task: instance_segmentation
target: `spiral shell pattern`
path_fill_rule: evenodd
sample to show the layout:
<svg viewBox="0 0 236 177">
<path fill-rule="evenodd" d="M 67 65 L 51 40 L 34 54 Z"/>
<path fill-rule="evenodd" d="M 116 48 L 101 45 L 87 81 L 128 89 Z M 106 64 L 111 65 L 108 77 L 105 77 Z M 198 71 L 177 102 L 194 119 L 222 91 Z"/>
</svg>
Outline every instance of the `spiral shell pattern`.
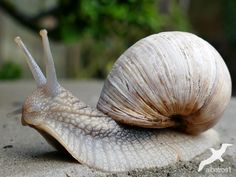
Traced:
<svg viewBox="0 0 236 177">
<path fill-rule="evenodd" d="M 197 134 L 211 128 L 219 120 L 230 100 L 231 94 L 231 80 L 229 72 L 221 56 L 208 42 L 193 34 L 185 32 L 164 32 L 155 34 L 142 39 L 137 42 L 123 53 L 114 64 L 112 69 L 105 82 L 98 103 L 97 108 L 117 121 L 125 124 L 149 128 L 160 128 L 173 127 L 191 134 Z"/>
</svg>

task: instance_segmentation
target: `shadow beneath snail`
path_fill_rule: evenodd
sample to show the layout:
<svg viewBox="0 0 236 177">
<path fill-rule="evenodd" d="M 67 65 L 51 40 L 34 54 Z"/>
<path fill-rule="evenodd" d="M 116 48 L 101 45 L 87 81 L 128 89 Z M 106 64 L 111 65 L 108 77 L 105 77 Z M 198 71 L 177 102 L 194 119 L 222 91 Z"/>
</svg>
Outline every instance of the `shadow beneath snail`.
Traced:
<svg viewBox="0 0 236 177">
<path fill-rule="evenodd" d="M 15 161 L 38 161 L 36 162 L 45 161 L 52 161 L 74 163 L 79 164 L 81 164 L 77 161 L 67 152 L 55 150 L 51 149 L 53 148 L 38 149 L 38 146 L 27 146 L 29 147 L 24 146 L 23 148 L 14 144 L 13 144 L 11 148 L 4 148 L 5 146 L 3 148 L 3 151 L 6 157 Z"/>
<path fill-rule="evenodd" d="M 64 162 L 75 163 L 79 164 L 77 163 L 81 164 L 77 161 L 68 153 L 64 154 L 66 153 L 59 151 L 56 150 L 56 151 L 47 152 L 42 154 L 37 155 L 36 158 L 40 160 L 40 159 L 42 160 L 57 161 Z"/>
</svg>

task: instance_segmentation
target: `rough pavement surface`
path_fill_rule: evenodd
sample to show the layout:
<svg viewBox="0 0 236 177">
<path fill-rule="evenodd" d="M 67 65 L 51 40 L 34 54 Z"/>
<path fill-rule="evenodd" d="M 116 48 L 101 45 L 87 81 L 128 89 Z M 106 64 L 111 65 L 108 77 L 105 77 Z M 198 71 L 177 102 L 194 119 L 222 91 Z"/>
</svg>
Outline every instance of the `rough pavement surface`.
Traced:
<svg viewBox="0 0 236 177">
<path fill-rule="evenodd" d="M 0 82 L 0 177 L 68 177 L 87 176 L 91 177 L 96 176 L 120 176 L 147 176 L 145 177 L 154 176 L 203 176 L 236 176 L 236 99 L 232 98 L 231 102 L 223 117 L 218 124 L 214 127 L 218 132 L 221 138 L 220 143 L 230 143 L 235 145 L 228 148 L 223 156 L 224 162 L 217 161 L 207 166 L 199 173 L 197 171 L 200 161 L 212 156 L 210 150 L 199 156 L 189 162 L 180 162 L 164 168 L 158 168 L 143 170 L 137 170 L 124 173 L 113 174 L 111 173 L 104 173 L 87 167 L 78 163 L 71 157 L 69 155 L 58 152 L 49 145 L 47 143 L 36 131 L 29 127 L 22 126 L 20 120 L 20 115 L 14 116 L 7 116 L 8 113 L 19 107 L 26 97 L 31 94 L 35 86 L 34 82 L 28 81 L 15 82 Z M 92 81 L 64 81 L 61 85 L 68 89 L 86 103 L 95 106 L 99 96 L 102 86 L 102 82 Z M 217 145 L 213 148 L 219 149 L 220 145 Z M 217 172 L 216 170 L 222 170 Z"/>
</svg>

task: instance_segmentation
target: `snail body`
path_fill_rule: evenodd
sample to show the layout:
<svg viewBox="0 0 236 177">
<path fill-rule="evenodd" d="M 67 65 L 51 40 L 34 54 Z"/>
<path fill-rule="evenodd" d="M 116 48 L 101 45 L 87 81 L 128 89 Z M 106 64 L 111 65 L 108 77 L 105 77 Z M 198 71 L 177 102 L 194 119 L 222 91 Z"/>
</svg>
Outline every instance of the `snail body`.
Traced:
<svg viewBox="0 0 236 177">
<path fill-rule="evenodd" d="M 41 30 L 40 34 L 42 37 L 45 54 L 46 72 L 46 79 L 19 37 L 15 38 L 17 43 L 27 56 L 27 62 L 32 72 L 38 87 L 25 101 L 22 111 L 22 124 L 31 126 L 41 133 L 49 143 L 59 150 L 65 150 L 81 163 L 105 171 L 124 171 L 141 168 L 162 167 L 180 160 L 187 161 L 200 154 L 213 145 L 218 141 L 217 133 L 210 128 L 218 121 L 230 100 L 231 92 L 231 82 L 229 73 L 220 55 L 207 42 L 192 34 L 181 32 L 168 32 L 152 35 L 140 40 L 126 51 L 116 62 L 105 83 L 96 109 L 85 104 L 67 90 L 60 86 L 57 80 L 53 61 L 49 46 L 46 30 Z"/>
</svg>

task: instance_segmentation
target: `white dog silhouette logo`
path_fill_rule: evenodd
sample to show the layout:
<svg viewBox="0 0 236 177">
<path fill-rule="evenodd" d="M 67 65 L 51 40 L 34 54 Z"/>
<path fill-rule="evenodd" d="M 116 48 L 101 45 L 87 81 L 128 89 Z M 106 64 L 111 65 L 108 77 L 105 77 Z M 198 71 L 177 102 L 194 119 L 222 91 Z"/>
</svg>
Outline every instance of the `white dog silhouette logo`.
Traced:
<svg viewBox="0 0 236 177">
<path fill-rule="evenodd" d="M 222 162 L 224 161 L 222 157 L 222 156 L 225 152 L 227 148 L 227 147 L 232 146 L 232 144 L 228 144 L 224 143 L 220 146 L 222 147 L 218 150 L 214 150 L 216 149 L 210 148 L 210 149 L 212 153 L 212 154 L 208 159 L 201 161 L 199 165 L 198 172 L 199 172 L 207 165 L 212 163 L 218 159 L 219 160 Z"/>
</svg>

